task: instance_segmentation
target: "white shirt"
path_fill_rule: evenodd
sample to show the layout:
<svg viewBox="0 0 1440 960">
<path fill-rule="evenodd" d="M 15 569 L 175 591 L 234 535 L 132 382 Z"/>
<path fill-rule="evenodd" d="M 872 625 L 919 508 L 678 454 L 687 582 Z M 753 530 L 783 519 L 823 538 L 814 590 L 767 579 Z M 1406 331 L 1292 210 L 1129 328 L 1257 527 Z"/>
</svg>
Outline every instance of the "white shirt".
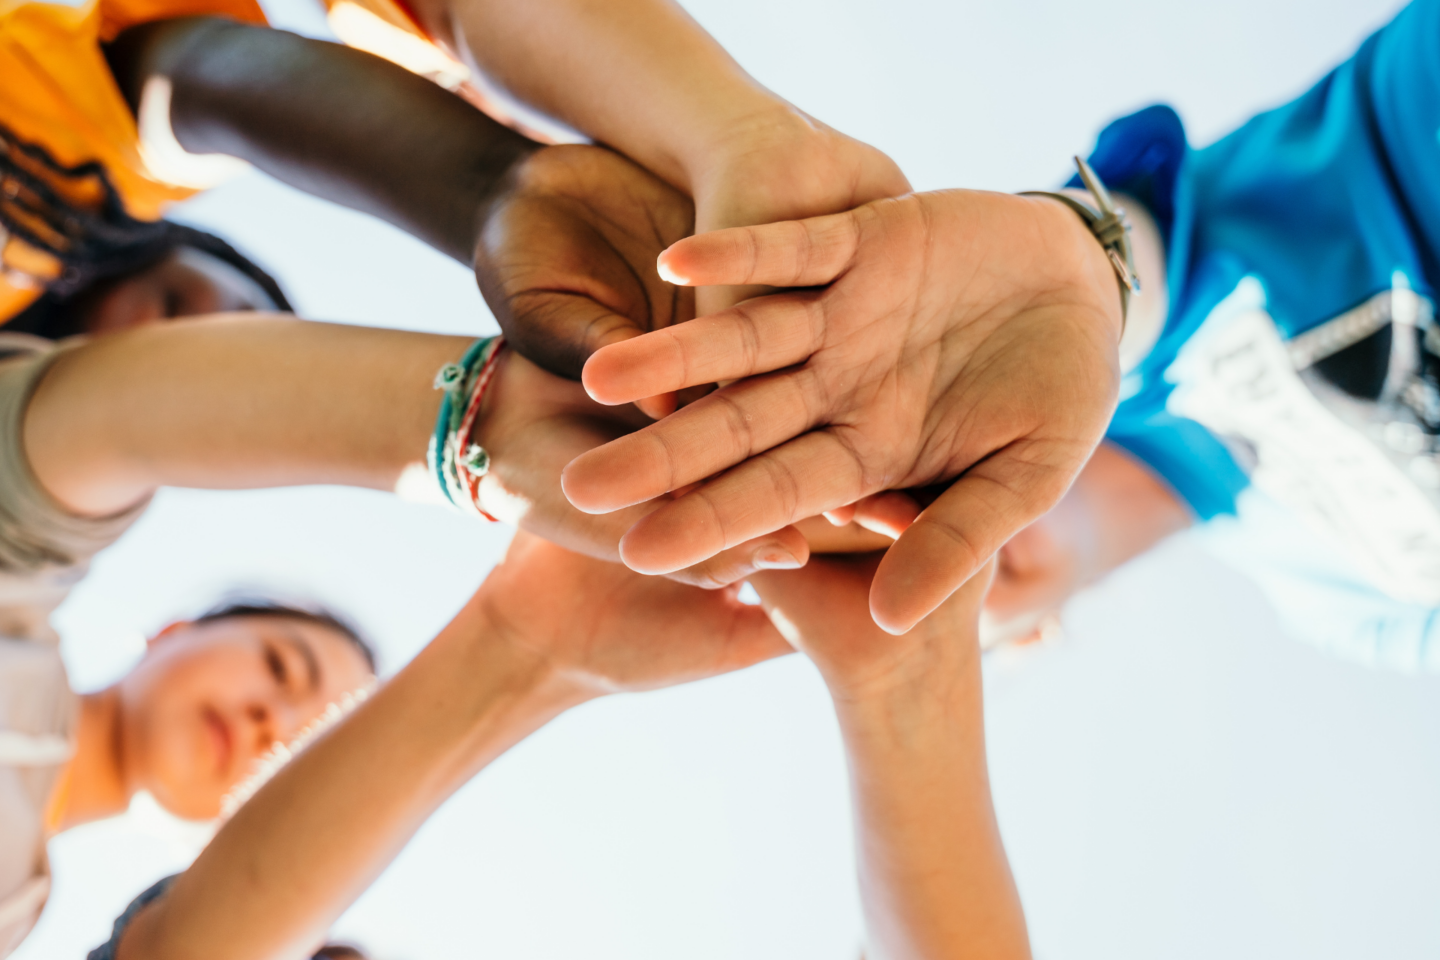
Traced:
<svg viewBox="0 0 1440 960">
<path fill-rule="evenodd" d="M 49 616 L 85 573 L 91 556 L 118 538 L 144 509 L 144 503 L 115 517 L 95 520 L 68 515 L 39 487 L 24 457 L 21 432 L 24 411 L 36 384 L 64 347 L 21 335 L 0 333 L 0 958 L 12 952 L 37 921 L 49 890 L 45 815 L 53 790 L 71 754 L 79 700 L 70 689 Z"/>
</svg>

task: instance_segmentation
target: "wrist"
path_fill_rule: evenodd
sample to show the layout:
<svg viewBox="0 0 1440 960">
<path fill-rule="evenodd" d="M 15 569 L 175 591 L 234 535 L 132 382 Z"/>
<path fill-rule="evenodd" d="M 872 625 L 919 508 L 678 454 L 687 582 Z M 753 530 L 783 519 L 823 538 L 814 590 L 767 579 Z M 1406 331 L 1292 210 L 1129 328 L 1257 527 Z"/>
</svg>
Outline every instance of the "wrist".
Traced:
<svg viewBox="0 0 1440 960">
<path fill-rule="evenodd" d="M 727 97 L 727 107 L 712 109 L 698 128 L 678 143 L 674 156 L 684 182 L 680 185 L 698 201 L 711 183 L 733 174 L 737 165 L 751 164 L 769 154 L 808 150 L 819 144 L 823 127 L 794 106 L 758 88 L 747 96 Z"/>
<path fill-rule="evenodd" d="M 480 630 L 476 634 L 483 637 L 484 655 L 487 661 L 499 665 L 499 676 L 494 686 L 501 686 L 516 693 L 516 701 L 527 712 L 548 721 L 561 713 L 601 696 L 602 692 L 585 685 L 551 655 L 551 639 L 538 634 L 533 619 L 515 610 L 517 596 L 508 578 L 492 575 L 471 601 Z"/>
<path fill-rule="evenodd" d="M 925 723 L 951 710 L 954 705 L 973 695 L 972 688 L 980 674 L 980 649 L 977 639 L 955 638 L 953 642 L 934 645 L 883 669 L 870 670 L 864 675 L 835 676 L 833 671 L 821 670 L 840 719 L 868 726 L 904 728 Z"/>
<path fill-rule="evenodd" d="M 922 748 L 936 737 L 944 737 L 973 710 L 979 694 L 978 654 L 975 669 L 922 678 L 909 678 L 900 682 L 870 685 L 862 688 L 831 689 L 836 716 L 845 739 L 853 743 L 861 741 L 892 751 L 898 747 Z"/>
<path fill-rule="evenodd" d="M 1050 260 L 1057 265 L 1067 262 L 1070 266 L 1069 277 L 1077 285 L 1093 292 L 1095 302 L 1102 306 L 1107 325 L 1106 336 L 1118 346 L 1126 325 L 1126 304 L 1130 301 L 1112 263 L 1106 248 L 1080 216 L 1057 198 L 1043 196 L 1033 196 L 1045 205 L 1052 224 L 1047 228 L 1056 241 L 1055 250 L 1067 252 Z M 1088 194 L 1067 188 L 1060 192 L 1084 202 Z"/>
<path fill-rule="evenodd" d="M 453 744 L 460 749 L 455 758 L 453 783 L 461 784 L 493 760 L 562 713 L 584 701 L 551 664 L 517 639 L 506 620 L 495 616 L 493 606 L 483 586 L 417 659 L 433 658 L 429 675 L 442 678 L 443 688 L 431 688 L 425 697 L 432 715 L 427 742 Z M 456 724 L 455 735 L 445 736 L 441 727 Z"/>
</svg>

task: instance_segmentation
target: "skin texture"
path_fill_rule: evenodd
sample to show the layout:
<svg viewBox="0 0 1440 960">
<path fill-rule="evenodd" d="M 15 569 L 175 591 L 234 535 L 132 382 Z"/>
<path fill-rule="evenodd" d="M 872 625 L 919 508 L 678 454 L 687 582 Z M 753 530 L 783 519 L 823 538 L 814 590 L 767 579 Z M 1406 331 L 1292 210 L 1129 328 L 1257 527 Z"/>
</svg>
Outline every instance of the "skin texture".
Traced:
<svg viewBox="0 0 1440 960">
<path fill-rule="evenodd" d="M 869 955 L 901 958 L 1028 957 L 1024 920 L 995 824 L 985 769 L 976 616 L 986 577 L 976 577 L 918 629 L 900 638 L 886 637 L 863 616 L 875 558 L 817 562 L 807 569 L 756 577 L 766 609 L 739 604 L 733 591 L 700 591 L 583 557 L 520 532 L 506 557 L 455 620 L 385 688 L 278 774 L 233 818 L 169 892 L 142 911 L 121 939 L 120 960 L 202 956 L 216 960 L 286 960 L 307 956 L 339 915 L 363 892 L 439 805 L 499 755 L 563 711 L 606 694 L 654 689 L 738 669 L 790 651 L 793 642 L 814 659 L 834 698 L 852 772 Z"/>
<path fill-rule="evenodd" d="M 134 110 L 152 77 L 171 83 L 170 120 L 176 140 L 189 152 L 235 155 L 296 188 L 384 219 L 474 269 L 481 290 L 512 344 L 551 372 L 577 378 L 585 359 L 602 344 L 693 317 L 693 294 L 660 281 L 655 256 L 694 228 L 693 206 L 686 195 L 610 150 L 576 146 L 544 148 L 485 116 L 459 97 L 378 57 L 337 45 L 214 18 L 196 17 L 150 23 L 127 30 L 106 50 L 113 73 Z M 212 312 L 226 305 L 195 302 L 191 313 Z"/>
<path fill-rule="evenodd" d="M 492 760 L 565 709 L 609 693 L 657 688 L 734 670 L 791 651 L 759 608 L 738 603 L 734 591 L 706 591 L 632 573 L 619 565 L 585 558 L 521 533 L 502 563 L 450 625 L 392 681 L 264 786 L 228 824 L 168 893 L 140 914 L 121 942 L 121 960 L 203 956 L 216 960 L 276 960 L 308 956 L 335 918 L 366 888 L 438 806 Z"/>
<path fill-rule="evenodd" d="M 236 617 L 206 623 L 174 622 L 148 641 L 146 657 L 129 673 L 110 688 L 84 698 L 61 829 L 124 811 L 135 791 L 147 789 L 166 810 L 186 819 L 210 819 L 219 814 L 223 798 L 254 769 L 254 764 L 277 743 L 289 742 L 332 703 L 374 680 L 368 664 L 351 640 L 322 625 L 286 617 Z"/>
<path fill-rule="evenodd" d="M 122 93 L 136 112 L 149 78 L 163 75 L 172 85 L 170 120 L 175 139 L 190 153 L 225 153 L 245 159 L 271 175 L 299 189 L 384 219 L 464 263 L 473 256 L 478 218 L 509 168 L 538 145 L 487 118 L 460 98 L 393 64 L 358 50 L 218 18 L 192 17 L 148 23 L 123 32 L 107 49 L 107 57 Z"/>
<path fill-rule="evenodd" d="M 866 956 L 894 960 L 946 960 L 950 958 L 1027 958 L 1030 953 L 1024 916 L 994 816 L 985 757 L 977 613 L 990 575 L 988 569 L 971 579 L 916 628 L 900 636 L 886 636 L 866 615 L 869 585 L 878 563 L 871 557 L 817 558 L 801 571 L 760 573 L 752 581 L 771 617 L 789 641 L 814 661 L 832 696 L 846 750 L 856 824 L 859 882 L 866 925 Z"/>
<path fill-rule="evenodd" d="M 230 490 L 328 482 L 393 491 L 404 469 L 424 459 L 441 398 L 432 385 L 436 370 L 465 353 L 469 339 L 300 321 L 288 316 L 249 314 L 159 325 L 96 339 L 65 352 L 42 379 L 27 409 L 24 432 L 27 456 L 38 480 L 55 499 L 76 514 L 105 516 L 132 506 L 164 485 Z M 588 398 L 579 384 L 551 375 L 517 354 L 505 353 L 473 435 L 492 455 L 492 468 L 481 486 L 482 505 L 491 514 L 601 559 L 618 559 L 619 536 L 657 503 L 602 518 L 583 514 L 567 502 L 557 482 L 563 465 L 583 451 L 649 422 L 633 409 L 603 407 Z M 677 575 L 686 581 L 712 587 L 738 581 L 760 566 L 796 566 L 809 555 L 805 536 L 789 527 L 733 548 Z"/>
<path fill-rule="evenodd" d="M 697 285 L 757 282 L 810 289 L 751 300 L 724 312 L 601 349 L 587 363 L 583 380 L 590 395 L 605 403 L 621 403 L 702 383 L 740 379 L 652 426 L 579 457 L 566 468 L 563 484 L 570 501 L 586 512 L 604 513 L 709 480 L 633 526 L 620 545 L 626 563 L 645 573 L 665 573 L 804 517 L 846 506 L 888 489 L 950 484 L 905 530 L 880 566 L 871 595 L 871 613 L 880 626 L 896 634 L 912 627 L 978 570 L 1010 536 L 1056 504 L 1092 452 L 1114 407 L 1118 381 L 1119 300 L 1112 267 L 1077 217 L 1057 202 L 968 191 L 946 191 L 876 202 L 842 215 L 718 232 L 684 240 L 661 256 L 661 269 L 674 281 Z"/>
<path fill-rule="evenodd" d="M 654 264 L 661 251 L 694 231 L 694 207 L 687 196 L 612 151 L 590 146 L 557 146 L 538 151 L 516 165 L 501 196 L 493 204 L 476 248 L 475 265 L 478 282 L 511 345 L 543 368 L 563 376 L 578 377 L 585 361 L 598 347 L 694 318 L 694 292 L 663 282 Z"/>
<path fill-rule="evenodd" d="M 552 0 L 520 4 L 495 0 L 418 0 L 413 5 L 426 33 L 524 102 L 628 156 L 695 200 L 695 227 L 702 231 L 838 212 L 878 198 L 907 192 L 910 184 L 886 155 L 830 128 L 774 95 L 749 76 L 679 5 L 663 0 Z M 715 287 L 696 291 L 702 313 L 727 307 L 745 294 L 744 290 Z M 642 408 L 655 417 L 674 409 L 673 395 L 642 400 Z M 530 357 L 553 370 L 558 367 L 538 353 Z"/>
</svg>

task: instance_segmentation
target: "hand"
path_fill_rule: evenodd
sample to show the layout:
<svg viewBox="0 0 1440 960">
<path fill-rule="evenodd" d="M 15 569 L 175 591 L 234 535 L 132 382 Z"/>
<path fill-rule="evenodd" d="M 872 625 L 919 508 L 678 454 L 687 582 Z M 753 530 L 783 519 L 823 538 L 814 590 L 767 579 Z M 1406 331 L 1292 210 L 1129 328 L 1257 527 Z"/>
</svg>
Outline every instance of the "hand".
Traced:
<svg viewBox="0 0 1440 960">
<path fill-rule="evenodd" d="M 590 516 L 575 509 L 562 494 L 559 481 L 562 466 L 584 452 L 643 426 L 651 421 L 632 407 L 605 407 L 588 398 L 580 384 L 554 376 L 513 351 L 506 351 L 484 401 L 473 436 L 490 453 L 490 469 L 480 483 L 481 506 L 491 515 L 578 552 L 604 560 L 619 562 L 619 538 L 634 524 L 669 498 L 643 504 L 604 516 Z M 799 567 L 810 556 L 806 538 L 792 526 L 734 546 L 697 564 L 670 573 L 671 579 L 715 589 L 741 580 L 758 569 Z"/>
<path fill-rule="evenodd" d="M 910 185 L 896 163 L 875 148 L 849 137 L 783 103 L 773 102 L 757 116 L 726 127 L 716 143 L 696 155 L 696 169 L 688 173 L 695 200 L 697 233 L 798 219 L 846 211 L 872 201 L 910 192 Z M 709 286 L 696 292 L 700 313 L 714 313 L 760 291 L 755 288 Z"/>
<path fill-rule="evenodd" d="M 543 659 L 554 674 L 585 698 L 620 692 L 656 689 L 734 671 L 792 651 L 761 608 L 738 601 L 738 587 L 709 591 L 638 574 L 621 565 L 585 557 L 528 534 L 517 531 L 504 562 L 493 570 L 477 596 L 488 625 L 511 643 Z"/>
<path fill-rule="evenodd" d="M 906 528 L 879 566 L 871 593 L 871 614 L 885 630 L 901 634 L 932 610 L 981 566 L 1009 536 L 1054 506 L 1098 442 L 1114 406 L 1118 382 L 1119 298 L 1110 262 L 1077 217 L 1054 201 L 966 191 L 948 191 L 875 202 L 845 214 L 702 235 L 681 242 L 663 255 L 660 267 L 679 283 L 761 283 L 822 289 L 781 293 L 600 350 L 586 366 L 583 380 L 593 398 L 617 404 L 701 383 L 743 378 L 651 426 L 579 457 L 566 468 L 562 484 L 572 504 L 599 514 L 712 479 L 649 514 L 620 541 L 624 561 L 639 572 L 665 573 L 806 516 L 837 509 L 882 491 L 954 482 Z"/>
<path fill-rule="evenodd" d="M 878 629 L 866 614 L 868 590 L 879 561 L 878 553 L 860 556 L 813 558 L 803 570 L 762 572 L 750 578 L 766 611 L 787 641 L 814 661 L 835 699 L 846 702 L 889 700 L 899 693 L 912 700 L 916 685 L 948 686 L 979 653 L 978 632 L 979 612 L 994 569 L 990 563 L 924 620 L 903 635 L 891 636 Z"/>
<path fill-rule="evenodd" d="M 568 145 L 544 148 L 519 161 L 508 175 L 508 185 L 486 212 L 474 261 L 479 286 L 511 344 L 532 361 L 558 375 L 577 379 L 585 360 L 599 347 L 694 317 L 694 292 L 662 282 L 655 266 L 657 254 L 693 231 L 693 208 L 687 197 L 620 155 L 600 147 Z"/>
</svg>

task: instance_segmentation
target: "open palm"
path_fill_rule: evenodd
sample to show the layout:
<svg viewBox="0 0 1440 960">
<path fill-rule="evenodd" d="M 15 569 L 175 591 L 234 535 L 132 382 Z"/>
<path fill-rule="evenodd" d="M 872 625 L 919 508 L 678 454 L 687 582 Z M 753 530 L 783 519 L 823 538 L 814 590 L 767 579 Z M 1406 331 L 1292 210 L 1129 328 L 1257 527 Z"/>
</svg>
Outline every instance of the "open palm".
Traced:
<svg viewBox="0 0 1440 960">
<path fill-rule="evenodd" d="M 846 214 L 704 234 L 678 243 L 661 258 L 661 269 L 679 283 L 759 283 L 804 289 L 757 298 L 728 310 L 603 348 L 584 368 L 584 385 L 602 403 L 622 403 L 707 382 L 739 380 L 657 423 L 579 457 L 566 468 L 563 487 L 572 504 L 592 514 L 617 510 L 705 480 L 701 486 L 647 514 L 621 540 L 621 555 L 633 569 L 656 574 L 682 568 L 739 542 L 885 490 L 951 483 L 898 540 L 879 567 L 871 594 L 871 613 L 884 629 L 902 633 L 936 607 L 1010 537 L 1057 502 L 1100 439 L 1116 400 L 1120 311 L 1114 275 L 1103 252 L 1072 212 L 1051 201 L 969 191 L 947 191 L 873 202 Z"/>
</svg>

